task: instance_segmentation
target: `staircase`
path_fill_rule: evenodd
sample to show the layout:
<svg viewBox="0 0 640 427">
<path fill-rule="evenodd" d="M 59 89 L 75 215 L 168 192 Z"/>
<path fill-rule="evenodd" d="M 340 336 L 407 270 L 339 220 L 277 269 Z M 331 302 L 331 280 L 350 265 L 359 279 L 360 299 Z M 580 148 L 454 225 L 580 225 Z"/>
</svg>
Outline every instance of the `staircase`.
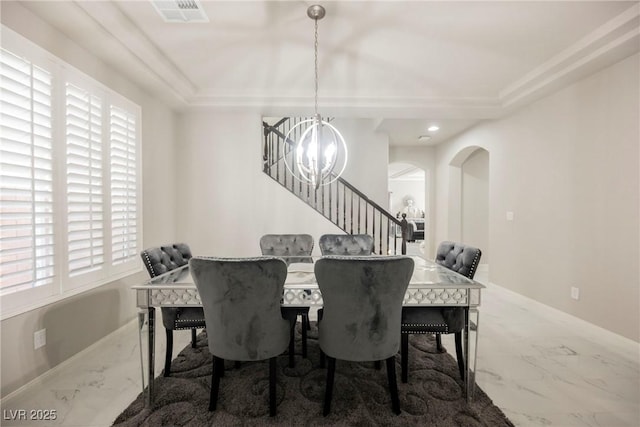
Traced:
<svg viewBox="0 0 640 427">
<path fill-rule="evenodd" d="M 293 159 L 294 141 L 300 136 L 294 133 L 293 140 L 284 140 L 290 129 L 305 118 L 291 118 L 285 117 L 270 124 L 263 121 L 263 172 L 296 196 L 314 210 L 348 234 L 370 234 L 374 239 L 374 253 L 381 254 L 406 254 L 406 241 L 402 236 L 408 235 L 401 230 L 408 230 L 407 220 L 400 221 L 340 176 L 329 185 L 323 185 L 316 189 L 311 185 L 296 178 L 286 166 L 283 158 Z"/>
</svg>

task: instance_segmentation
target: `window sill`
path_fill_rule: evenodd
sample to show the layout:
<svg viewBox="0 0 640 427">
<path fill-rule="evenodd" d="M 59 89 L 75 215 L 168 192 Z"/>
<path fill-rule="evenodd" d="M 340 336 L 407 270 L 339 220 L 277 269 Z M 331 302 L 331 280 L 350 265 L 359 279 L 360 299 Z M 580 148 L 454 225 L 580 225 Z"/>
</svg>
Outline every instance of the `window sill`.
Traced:
<svg viewBox="0 0 640 427">
<path fill-rule="evenodd" d="M 64 300 L 80 294 L 100 287 L 116 281 L 142 272 L 144 270 L 139 266 L 112 276 L 108 279 L 67 290 L 65 292 L 52 295 L 22 304 L 15 307 L 4 307 L 11 303 L 6 299 L 13 294 L 1 297 L 0 296 L 2 309 L 0 315 L 0 322 L 8 319 Z"/>
</svg>

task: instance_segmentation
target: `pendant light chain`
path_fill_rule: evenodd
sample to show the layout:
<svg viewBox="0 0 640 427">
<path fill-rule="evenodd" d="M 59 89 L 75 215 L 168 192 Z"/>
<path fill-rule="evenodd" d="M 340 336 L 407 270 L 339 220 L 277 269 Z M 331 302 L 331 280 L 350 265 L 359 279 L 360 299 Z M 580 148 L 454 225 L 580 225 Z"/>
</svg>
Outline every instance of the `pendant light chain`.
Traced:
<svg viewBox="0 0 640 427">
<path fill-rule="evenodd" d="M 318 19 L 315 19 L 315 42 L 314 46 L 315 56 L 314 61 L 315 59 L 315 114 L 317 117 L 318 111 Z"/>
</svg>

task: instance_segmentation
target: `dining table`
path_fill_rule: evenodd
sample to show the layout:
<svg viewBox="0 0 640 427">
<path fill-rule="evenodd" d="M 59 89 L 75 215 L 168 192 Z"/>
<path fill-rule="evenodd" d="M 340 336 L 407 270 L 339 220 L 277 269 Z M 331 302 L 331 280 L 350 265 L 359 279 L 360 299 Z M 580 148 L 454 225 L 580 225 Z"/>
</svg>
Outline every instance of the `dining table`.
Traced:
<svg viewBox="0 0 640 427">
<path fill-rule="evenodd" d="M 463 343 L 466 373 L 464 381 L 464 392 L 468 401 L 472 398 L 475 385 L 475 377 L 479 322 L 479 308 L 481 300 L 481 290 L 486 286 L 455 272 L 431 260 L 418 256 L 410 256 L 414 261 L 414 270 L 404 297 L 403 306 L 463 307 L 465 312 Z M 136 303 L 139 310 L 138 314 L 140 350 L 143 391 L 146 383 L 146 404 L 152 405 L 154 392 L 155 340 L 156 308 L 165 307 L 193 307 L 202 306 L 197 289 L 187 264 L 131 287 L 136 293 Z M 314 261 L 321 257 L 313 256 L 304 259 L 310 262 L 297 262 L 299 258 L 290 260 L 281 303 L 282 307 L 323 307 L 322 295 L 314 275 Z M 146 374 L 144 367 L 143 333 L 145 324 L 147 328 L 146 340 L 147 346 Z M 288 257 L 279 257 L 286 261 Z"/>
</svg>

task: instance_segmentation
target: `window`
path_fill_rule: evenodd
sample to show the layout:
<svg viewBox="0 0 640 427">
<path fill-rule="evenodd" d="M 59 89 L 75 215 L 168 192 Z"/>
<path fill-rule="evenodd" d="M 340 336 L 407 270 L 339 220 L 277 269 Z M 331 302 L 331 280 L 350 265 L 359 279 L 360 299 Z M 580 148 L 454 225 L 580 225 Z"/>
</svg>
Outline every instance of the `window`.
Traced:
<svg viewBox="0 0 640 427">
<path fill-rule="evenodd" d="M 108 282 L 141 269 L 138 258 L 141 239 L 140 214 L 139 107 L 4 27 L 0 63 L 0 293 L 3 318 Z"/>
<path fill-rule="evenodd" d="M 52 79 L 50 73 L 36 66 L 28 61 L 2 49 L 1 55 L 0 136 L 0 177 L 1 181 L 0 204 L 2 218 L 0 224 L 0 243 L 1 289 L 2 295 L 54 283 L 53 184 L 52 139 L 52 110 L 51 105 Z"/>
</svg>

